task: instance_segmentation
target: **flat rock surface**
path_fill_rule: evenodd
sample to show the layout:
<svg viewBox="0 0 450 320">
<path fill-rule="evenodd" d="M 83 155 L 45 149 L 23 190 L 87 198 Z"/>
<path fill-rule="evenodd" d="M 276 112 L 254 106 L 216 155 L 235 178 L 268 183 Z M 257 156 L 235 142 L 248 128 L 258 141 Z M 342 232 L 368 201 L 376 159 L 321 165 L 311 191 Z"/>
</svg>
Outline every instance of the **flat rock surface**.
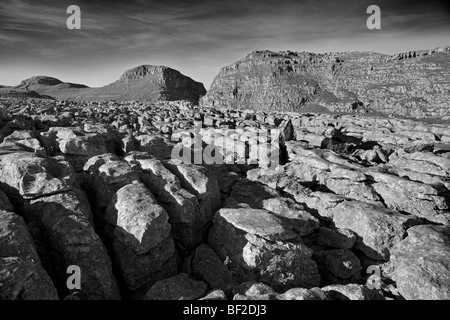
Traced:
<svg viewBox="0 0 450 320">
<path fill-rule="evenodd" d="M 222 219 L 233 226 L 233 227 L 246 233 L 253 234 L 272 241 L 292 239 L 296 237 L 295 233 L 287 229 L 276 216 L 272 215 L 265 210 L 251 209 L 221 209 L 216 215 L 214 219 L 217 220 Z"/>
<path fill-rule="evenodd" d="M 418 226 L 408 229 L 408 236 L 401 242 L 396 245 L 392 251 L 392 260 L 395 270 L 395 274 L 394 279 L 396 280 L 399 292 L 407 299 L 419 300 L 448 300 L 450 297 L 450 276 L 448 272 L 450 263 L 450 252 L 449 248 L 450 240 L 450 230 L 448 227 L 436 226 Z"/>
</svg>

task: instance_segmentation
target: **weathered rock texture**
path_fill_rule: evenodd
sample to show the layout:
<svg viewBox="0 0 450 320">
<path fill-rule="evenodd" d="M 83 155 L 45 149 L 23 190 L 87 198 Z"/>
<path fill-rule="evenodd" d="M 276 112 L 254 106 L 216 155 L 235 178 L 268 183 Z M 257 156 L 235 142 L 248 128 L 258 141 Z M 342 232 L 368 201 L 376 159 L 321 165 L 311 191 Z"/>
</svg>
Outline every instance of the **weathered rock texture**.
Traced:
<svg viewBox="0 0 450 320">
<path fill-rule="evenodd" d="M 284 51 L 285 52 L 256 51 L 249 54 L 244 58 L 228 66 L 222 68 L 214 80 L 210 90 L 202 100 L 202 105 L 220 108 L 253 109 L 267 111 L 291 111 L 324 110 L 344 112 L 376 112 L 393 115 L 416 117 L 450 118 L 449 109 L 450 47 L 442 47 L 432 50 L 423 50 L 404 53 L 391 56 L 372 52 L 352 52 L 317 54 L 313 53 Z"/>
<path fill-rule="evenodd" d="M 106 102 L 0 99 L 0 299 L 117 299 L 294 300 L 449 299 L 450 125 L 355 115 L 303 114 L 288 112 L 269 113 L 251 110 L 221 110 L 196 106 L 187 101 L 165 102 Z M 81 268 L 81 290 L 67 290 L 67 267 L 74 265 Z M 134 71 L 129 77 L 147 77 L 146 72 Z M 180 148 L 186 151 L 186 157 L 176 155 Z M 274 166 L 266 165 L 269 158 Z"/>
</svg>

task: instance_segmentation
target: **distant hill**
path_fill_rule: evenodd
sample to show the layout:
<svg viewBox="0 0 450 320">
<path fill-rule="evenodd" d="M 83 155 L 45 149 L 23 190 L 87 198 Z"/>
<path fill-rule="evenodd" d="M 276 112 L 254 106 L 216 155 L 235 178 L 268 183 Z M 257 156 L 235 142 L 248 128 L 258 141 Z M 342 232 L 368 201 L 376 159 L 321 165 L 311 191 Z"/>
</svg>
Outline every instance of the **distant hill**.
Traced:
<svg viewBox="0 0 450 320">
<path fill-rule="evenodd" d="M 132 100 L 141 101 L 147 100 L 156 101 L 163 100 L 167 101 L 186 100 L 197 103 L 200 97 L 207 93 L 202 83 L 197 82 L 175 70 L 168 67 L 147 65 L 143 65 L 126 71 L 117 81 L 103 87 L 97 88 L 93 88 L 80 84 L 67 83 L 55 78 L 42 76 L 38 76 L 27 79 L 21 82 L 15 89 L 26 91 L 33 91 L 43 95 L 47 95 L 59 99 L 90 100 L 107 100 L 128 101 Z"/>
<path fill-rule="evenodd" d="M 4 86 L 0 86 L 0 98 L 14 98 L 25 99 L 29 98 L 46 99 L 51 99 L 52 97 L 44 95 L 42 95 L 35 91 L 31 90 L 17 89 L 10 87 Z"/>
<path fill-rule="evenodd" d="M 24 90 L 28 90 L 37 92 L 42 95 L 46 95 L 51 96 L 55 98 L 62 99 L 75 95 L 82 90 L 90 89 L 87 85 L 80 84 L 68 83 L 52 77 L 42 76 L 36 76 L 22 81 L 15 89 Z"/>
<path fill-rule="evenodd" d="M 127 71 L 115 82 L 103 87 L 87 90 L 79 93 L 76 98 L 86 100 L 115 100 L 120 101 L 135 100 L 140 101 L 147 100 L 151 100 L 155 101 L 160 100 L 172 101 L 177 100 L 188 100 L 197 103 L 200 97 L 207 93 L 202 83 L 197 82 L 175 70 L 168 67 L 160 66 L 143 65 Z"/>
</svg>

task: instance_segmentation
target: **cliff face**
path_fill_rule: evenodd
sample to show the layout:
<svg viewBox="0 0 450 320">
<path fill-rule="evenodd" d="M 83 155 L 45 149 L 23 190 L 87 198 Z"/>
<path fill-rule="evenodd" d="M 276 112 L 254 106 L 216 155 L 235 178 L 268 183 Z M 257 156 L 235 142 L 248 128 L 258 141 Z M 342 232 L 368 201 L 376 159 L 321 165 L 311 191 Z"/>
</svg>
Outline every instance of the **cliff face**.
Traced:
<svg viewBox="0 0 450 320">
<path fill-rule="evenodd" d="M 450 117 L 450 47 L 443 47 L 433 50 L 408 52 L 390 56 L 371 52 L 355 52 L 319 54 L 303 52 L 282 52 L 260 51 L 252 52 L 243 59 L 229 66 L 222 68 L 216 77 L 208 93 L 200 102 L 205 106 L 244 109 L 248 108 L 269 111 L 301 111 L 311 105 L 321 105 L 331 111 L 346 112 L 377 112 L 414 117 Z"/>
<path fill-rule="evenodd" d="M 268 51 L 257 51 L 248 55 L 243 59 L 229 66 L 223 68 L 214 80 L 210 90 L 206 96 L 202 99 L 202 103 L 206 105 L 240 109 L 251 108 L 262 110 L 284 110 L 297 111 L 302 106 L 318 97 L 323 92 L 320 84 L 328 74 L 325 64 L 321 64 L 322 58 L 312 54 L 306 53 L 284 52 L 276 53 Z"/>
</svg>

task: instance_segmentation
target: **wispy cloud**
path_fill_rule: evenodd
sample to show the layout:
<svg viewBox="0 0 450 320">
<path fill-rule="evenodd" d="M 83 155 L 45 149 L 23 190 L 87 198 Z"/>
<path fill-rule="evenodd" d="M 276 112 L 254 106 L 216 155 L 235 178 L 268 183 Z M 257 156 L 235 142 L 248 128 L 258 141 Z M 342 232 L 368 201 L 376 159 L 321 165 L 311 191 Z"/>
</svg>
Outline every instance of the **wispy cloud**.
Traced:
<svg viewBox="0 0 450 320">
<path fill-rule="evenodd" d="M 285 50 L 336 51 L 350 49 L 386 51 L 407 50 L 448 40 L 450 29 L 450 10 L 446 1 L 429 0 L 425 2 L 417 0 L 376 0 L 382 11 L 382 30 L 374 32 L 366 29 L 366 8 L 373 2 L 368 0 L 347 0 L 343 1 L 321 0 L 277 0 L 247 0 L 231 1 L 209 0 L 167 0 L 163 2 L 154 0 L 103 1 L 99 0 L 39 0 L 1 0 L 0 5 L 0 83 L 4 82 L 2 70 L 26 64 L 46 66 L 50 72 L 67 73 L 66 79 L 75 82 L 92 82 L 88 85 L 102 85 L 114 80 L 112 76 L 118 74 L 133 63 L 165 64 L 179 69 L 195 79 L 209 84 L 221 66 L 229 64 L 253 50 L 264 49 Z M 73 3 L 79 5 L 82 12 L 82 30 L 68 30 L 66 26 L 66 8 Z M 91 73 L 94 69 L 99 70 L 87 79 L 71 79 Z"/>
</svg>

